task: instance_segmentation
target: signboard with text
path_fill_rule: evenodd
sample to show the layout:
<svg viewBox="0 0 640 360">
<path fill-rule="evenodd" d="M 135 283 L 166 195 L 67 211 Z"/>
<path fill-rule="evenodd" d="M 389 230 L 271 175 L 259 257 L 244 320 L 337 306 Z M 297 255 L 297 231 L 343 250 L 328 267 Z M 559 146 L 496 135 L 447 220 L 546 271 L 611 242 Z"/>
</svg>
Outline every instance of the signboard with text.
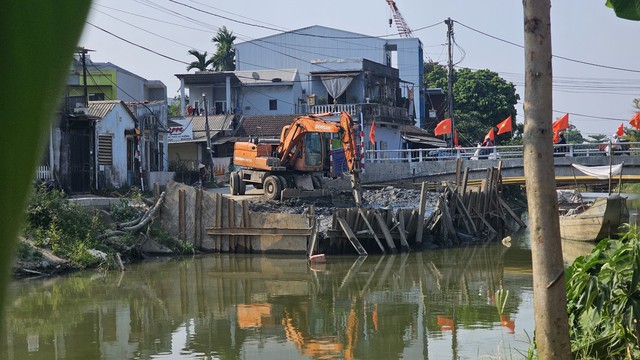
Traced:
<svg viewBox="0 0 640 360">
<path fill-rule="evenodd" d="M 171 120 L 179 126 L 173 126 L 168 129 L 169 132 L 167 138 L 169 142 L 180 142 L 193 140 L 192 120 Z"/>
</svg>

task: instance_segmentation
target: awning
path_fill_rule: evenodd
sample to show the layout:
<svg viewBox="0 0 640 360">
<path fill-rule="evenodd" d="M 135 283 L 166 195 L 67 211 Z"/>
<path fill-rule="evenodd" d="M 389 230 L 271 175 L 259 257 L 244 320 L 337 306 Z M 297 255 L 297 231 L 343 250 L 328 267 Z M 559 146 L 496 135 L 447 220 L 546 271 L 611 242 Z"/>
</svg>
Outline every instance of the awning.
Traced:
<svg viewBox="0 0 640 360">
<path fill-rule="evenodd" d="M 418 144 L 427 145 L 432 147 L 437 148 L 447 147 L 447 142 L 443 140 L 437 138 L 425 136 L 409 135 L 402 135 L 402 139 L 405 141 Z"/>
</svg>

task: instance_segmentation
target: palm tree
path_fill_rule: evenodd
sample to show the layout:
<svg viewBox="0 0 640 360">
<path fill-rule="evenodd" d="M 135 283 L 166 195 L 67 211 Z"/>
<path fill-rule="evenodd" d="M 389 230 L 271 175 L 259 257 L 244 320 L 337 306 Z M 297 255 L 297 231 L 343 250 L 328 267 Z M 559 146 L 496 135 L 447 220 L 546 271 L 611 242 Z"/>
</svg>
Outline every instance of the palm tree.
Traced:
<svg viewBox="0 0 640 360">
<path fill-rule="evenodd" d="M 201 71 L 205 71 L 209 65 L 213 63 L 213 58 L 206 60 L 207 54 L 206 50 L 202 53 L 194 49 L 192 49 L 188 51 L 189 53 L 197 58 L 197 60 L 190 63 L 187 67 L 187 71 L 191 70 L 192 69 L 197 69 Z"/>
<path fill-rule="evenodd" d="M 216 53 L 210 58 L 212 62 L 214 70 L 219 71 L 235 71 L 235 49 L 234 42 L 236 39 L 232 32 L 228 31 L 226 27 L 224 26 L 219 29 L 216 35 L 212 40 L 216 45 L 217 47 Z"/>
</svg>

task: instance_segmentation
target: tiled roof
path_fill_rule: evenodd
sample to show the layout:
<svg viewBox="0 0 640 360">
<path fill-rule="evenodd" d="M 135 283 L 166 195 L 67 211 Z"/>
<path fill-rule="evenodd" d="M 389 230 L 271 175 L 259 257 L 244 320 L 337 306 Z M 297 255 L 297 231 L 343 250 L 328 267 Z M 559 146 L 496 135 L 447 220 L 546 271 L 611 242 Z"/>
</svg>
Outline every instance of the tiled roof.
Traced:
<svg viewBox="0 0 640 360">
<path fill-rule="evenodd" d="M 278 115 L 274 116 L 245 116 L 236 133 L 235 136 L 239 138 L 248 138 L 252 136 L 256 136 L 264 138 L 279 138 L 282 128 L 286 125 L 290 125 L 298 115 Z"/>
</svg>

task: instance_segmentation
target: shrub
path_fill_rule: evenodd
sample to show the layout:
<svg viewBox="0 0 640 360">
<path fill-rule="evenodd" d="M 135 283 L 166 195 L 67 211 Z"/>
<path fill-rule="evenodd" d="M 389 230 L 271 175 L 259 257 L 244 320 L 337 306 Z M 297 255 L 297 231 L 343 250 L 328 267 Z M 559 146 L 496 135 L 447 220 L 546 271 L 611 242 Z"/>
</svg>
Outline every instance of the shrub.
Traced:
<svg viewBox="0 0 640 360">
<path fill-rule="evenodd" d="M 611 359 L 640 358 L 640 347 L 638 341 L 640 310 L 640 244 L 637 226 L 632 226 L 626 234 L 619 240 L 604 239 L 599 243 L 590 255 L 578 258 L 567 270 L 567 300 L 572 350 L 579 358 L 606 358 Z"/>
<path fill-rule="evenodd" d="M 72 264 L 83 268 L 95 263 L 84 254 L 84 249 L 90 249 L 97 245 L 97 236 L 107 229 L 96 212 L 91 212 L 69 201 L 64 192 L 42 186 L 37 186 L 34 191 L 27 206 L 28 218 L 26 232 L 32 236 L 38 246 L 49 246 L 55 254 L 68 258 Z"/>
</svg>

